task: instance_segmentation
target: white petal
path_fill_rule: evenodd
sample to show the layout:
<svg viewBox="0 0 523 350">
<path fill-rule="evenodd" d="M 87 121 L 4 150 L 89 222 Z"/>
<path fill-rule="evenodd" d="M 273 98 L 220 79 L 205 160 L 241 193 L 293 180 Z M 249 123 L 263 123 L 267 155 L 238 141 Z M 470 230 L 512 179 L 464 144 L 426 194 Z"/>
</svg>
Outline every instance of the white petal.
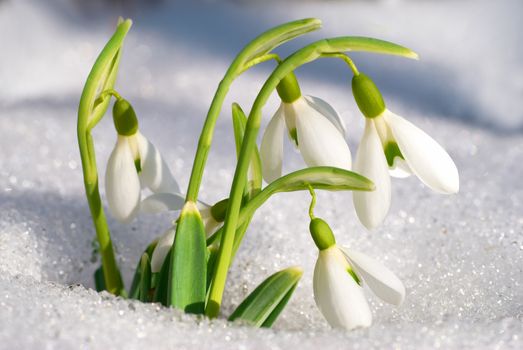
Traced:
<svg viewBox="0 0 523 350">
<path fill-rule="evenodd" d="M 335 246 L 328 249 L 320 251 L 314 272 L 313 283 L 314 295 L 316 303 L 325 318 L 332 327 L 341 328 L 349 330 L 361 327 L 369 327 L 372 321 L 372 315 L 364 295 L 362 289 L 347 271 L 348 264 L 338 248 Z"/>
<path fill-rule="evenodd" d="M 296 113 L 296 125 L 298 140 L 298 147 L 305 161 L 308 166 L 331 166 L 350 170 L 351 165 L 351 154 L 348 146 L 343 136 L 334 125 L 324 115 L 319 113 L 316 109 L 310 107 L 304 99 L 299 99 L 294 102 Z"/>
<path fill-rule="evenodd" d="M 405 296 L 405 288 L 403 284 L 395 274 L 378 261 L 364 254 L 345 247 L 339 248 L 343 252 L 358 276 L 362 278 L 363 280 L 378 297 L 388 303 L 396 305 L 400 305 L 403 301 Z"/>
<path fill-rule="evenodd" d="M 448 153 L 433 139 L 424 132 L 403 118 L 394 114 L 387 109 L 383 116 L 389 125 L 407 164 L 423 183 L 435 191 L 443 193 L 456 193 L 459 189 L 459 176 L 457 168 Z"/>
<path fill-rule="evenodd" d="M 153 252 L 151 260 L 151 270 L 153 273 L 160 272 L 163 265 L 164 261 L 170 250 L 173 244 L 176 230 L 176 225 L 166 231 L 159 240 Z"/>
<path fill-rule="evenodd" d="M 106 195 L 109 209 L 113 217 L 122 222 L 130 222 L 134 217 L 139 207 L 141 192 L 140 183 L 127 137 L 119 135 L 117 141 L 116 145 L 109 158 L 106 170 L 105 181 Z"/>
<path fill-rule="evenodd" d="M 222 223 L 215 220 L 211 213 L 211 206 L 203 202 L 198 201 L 197 206 L 200 212 L 201 217 L 204 225 L 204 229 L 206 233 L 207 238 L 208 237 L 213 234 L 216 230 Z"/>
<path fill-rule="evenodd" d="M 393 161 L 393 165 L 389 169 L 389 173 L 392 177 L 399 178 L 406 178 L 412 175 L 413 173 L 409 166 L 408 165 L 405 161 L 405 160 L 400 157 L 395 157 Z"/>
<path fill-rule="evenodd" d="M 146 213 L 157 213 L 167 211 L 181 210 L 185 202 L 185 197 L 180 194 L 176 193 L 155 193 L 145 198 L 141 203 L 141 210 Z"/>
<path fill-rule="evenodd" d="M 391 200 L 391 182 L 388 170 L 388 166 L 380 140 L 373 121 L 366 118 L 365 130 L 358 149 L 354 166 L 354 171 L 368 178 L 374 182 L 375 186 L 375 190 L 371 192 L 357 191 L 353 191 L 353 199 L 354 205 L 358 218 L 366 228 L 371 229 L 377 227 L 383 220 L 389 211 Z"/>
<path fill-rule="evenodd" d="M 211 236 L 222 224 L 222 223 L 215 220 L 211 215 L 205 217 L 204 218 L 202 214 L 202 220 L 204 225 L 204 229 L 207 237 Z"/>
<path fill-rule="evenodd" d="M 262 164 L 262 174 L 265 181 L 269 183 L 280 177 L 282 172 L 283 146 L 283 139 L 285 123 L 283 116 L 283 105 L 281 105 L 278 110 L 272 118 L 266 128 L 262 140 L 260 150 L 260 156 Z"/>
<path fill-rule="evenodd" d="M 337 112 L 332 106 L 322 99 L 310 95 L 308 96 L 304 96 L 305 99 L 309 104 L 312 107 L 327 118 L 331 123 L 333 123 L 343 136 L 345 139 L 346 135 L 346 129 L 345 124 Z"/>
<path fill-rule="evenodd" d="M 142 135 L 138 131 L 136 135 L 141 161 L 142 170 L 140 174 L 140 177 L 145 185 L 153 192 L 180 193 L 180 189 L 169 168 L 157 148 Z"/>
</svg>

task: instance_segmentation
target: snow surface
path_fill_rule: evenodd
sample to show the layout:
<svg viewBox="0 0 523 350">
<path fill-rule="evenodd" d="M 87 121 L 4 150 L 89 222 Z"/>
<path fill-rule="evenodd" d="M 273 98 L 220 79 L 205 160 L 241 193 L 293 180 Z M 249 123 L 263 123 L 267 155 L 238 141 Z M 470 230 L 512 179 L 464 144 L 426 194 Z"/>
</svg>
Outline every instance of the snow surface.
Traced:
<svg viewBox="0 0 523 350">
<path fill-rule="evenodd" d="M 523 89 L 522 2 L 497 1 L 272 3 L 262 5 L 251 2 L 201 3 L 157 2 L 156 7 L 144 8 L 139 1 L 121 11 L 104 7 L 98 2 L 48 1 L 0 1 L 0 277 L 0 348 L 157 348 L 282 349 L 297 345 L 304 349 L 375 348 L 509 348 L 522 349 L 523 251 Z M 308 193 L 276 195 L 256 215 L 230 272 L 222 315 L 227 316 L 248 292 L 273 271 L 292 265 L 300 265 L 306 271 L 291 301 L 272 330 L 260 330 L 216 320 L 199 319 L 168 308 L 126 300 L 93 291 L 92 274 L 99 262 L 93 252 L 93 231 L 84 195 L 76 138 L 76 109 L 83 83 L 96 56 L 114 28 L 117 13 L 135 19 L 125 45 L 117 89 L 132 102 L 140 118 L 141 131 L 162 150 L 183 188 L 187 183 L 199 129 L 215 89 L 229 62 L 246 42 L 265 29 L 291 19 L 314 16 L 324 20 L 324 29 L 277 50 L 282 56 L 317 38 L 344 35 L 366 35 L 399 42 L 419 52 L 420 62 L 393 57 L 353 54 L 358 67 L 376 80 L 390 108 L 426 130 L 447 149 L 460 169 L 461 192 L 451 197 L 433 193 L 414 178 L 393 181 L 393 206 L 382 227 L 368 233 L 355 217 L 350 193 L 320 193 L 317 214 L 331 223 L 339 241 L 381 260 L 403 280 L 407 289 L 406 301 L 399 309 L 386 305 L 368 293 L 375 319 L 372 328 L 349 333 L 330 329 L 315 307 L 312 292 L 312 273 L 317 253 L 307 230 Z M 237 101 L 247 110 L 273 64 L 267 63 L 240 78 L 232 88 L 219 121 L 202 189 L 202 199 L 212 202 L 227 196 L 234 165 L 229 103 Z M 304 92 L 325 98 L 341 111 L 349 130 L 349 142 L 354 154 L 364 124 L 349 90 L 350 76 L 342 63 L 327 60 L 302 67 L 297 73 Z M 174 215 L 142 216 L 128 227 L 108 219 L 127 286 L 141 250 L 168 226 Z M 109 117 L 94 130 L 101 174 L 116 137 Z M 287 142 L 284 171 L 301 168 L 304 164 Z M 264 126 L 279 102 L 273 97 L 265 109 Z"/>
</svg>

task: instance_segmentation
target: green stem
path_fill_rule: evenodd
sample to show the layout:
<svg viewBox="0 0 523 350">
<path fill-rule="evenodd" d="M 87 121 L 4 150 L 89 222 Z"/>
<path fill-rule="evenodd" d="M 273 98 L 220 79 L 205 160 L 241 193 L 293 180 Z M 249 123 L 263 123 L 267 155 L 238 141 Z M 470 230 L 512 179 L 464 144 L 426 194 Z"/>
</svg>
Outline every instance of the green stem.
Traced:
<svg viewBox="0 0 523 350">
<path fill-rule="evenodd" d="M 314 190 L 312 186 L 309 185 L 308 188 L 311 195 L 311 201 L 309 209 L 309 216 L 312 221 L 315 217 L 314 214 L 314 210 L 316 203 L 316 195 Z"/>
<path fill-rule="evenodd" d="M 121 96 L 116 90 L 112 89 L 107 89 L 102 92 L 96 100 L 95 103 L 96 104 L 102 103 L 108 96 L 112 96 L 116 98 L 117 100 L 121 100 L 122 98 Z"/>
<path fill-rule="evenodd" d="M 96 163 L 93 140 L 90 133 L 86 132 L 78 135 L 80 149 L 84 173 L 84 182 L 88 203 L 100 248 L 100 252 L 102 260 L 102 266 L 106 287 L 109 292 L 116 295 L 120 295 L 125 294 L 123 282 L 115 257 L 112 241 L 101 201 L 98 184 L 98 177 L 96 169 Z"/>
<path fill-rule="evenodd" d="M 112 242 L 101 200 L 99 191 L 97 167 L 93 140 L 90 131 L 104 115 L 108 107 L 110 100 L 106 98 L 100 99 L 99 93 L 113 88 L 117 73 L 122 43 L 132 23 L 129 19 L 120 23 L 115 32 L 98 57 L 88 77 L 81 96 L 78 113 L 77 133 L 84 180 L 85 191 L 100 248 L 105 285 L 108 291 L 116 295 L 126 295 L 120 271 L 117 265 Z"/>
<path fill-rule="evenodd" d="M 356 66 L 350 57 L 342 53 L 326 53 L 321 55 L 321 57 L 330 58 L 338 58 L 343 60 L 350 68 L 353 72 L 355 76 L 359 75 L 359 72 Z"/>
<path fill-rule="evenodd" d="M 266 54 L 279 45 L 298 36 L 319 28 L 322 23 L 316 19 L 305 19 L 292 22 L 273 28 L 257 37 L 246 46 L 240 52 L 233 61 L 219 85 L 212 102 L 203 127 L 200 136 L 187 191 L 186 201 L 192 201 L 196 202 L 207 158 L 212 142 L 215 125 L 230 86 L 234 80 L 245 70 L 245 67 L 251 67 L 256 64 L 275 58 Z"/>
<path fill-rule="evenodd" d="M 247 173 L 252 153 L 255 147 L 262 115 L 261 111 L 270 96 L 282 79 L 302 65 L 315 60 L 325 53 L 340 53 L 346 51 L 365 51 L 392 54 L 414 58 L 418 56 L 410 50 L 395 44 L 375 39 L 359 37 L 339 37 L 341 38 L 326 39 L 315 42 L 304 47 L 294 53 L 277 66 L 260 91 L 251 109 L 235 173 L 229 198 L 229 205 L 221 237 L 221 242 L 209 295 L 206 313 L 209 317 L 216 317 L 219 312 L 229 266 L 232 254 L 235 235 Z"/>
</svg>

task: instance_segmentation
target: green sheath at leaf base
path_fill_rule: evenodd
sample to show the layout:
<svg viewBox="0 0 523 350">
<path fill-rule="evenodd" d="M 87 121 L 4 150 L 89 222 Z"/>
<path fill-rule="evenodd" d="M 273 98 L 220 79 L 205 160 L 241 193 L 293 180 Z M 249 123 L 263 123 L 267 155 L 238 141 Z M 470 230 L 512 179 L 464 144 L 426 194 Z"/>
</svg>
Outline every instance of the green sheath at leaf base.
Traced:
<svg viewBox="0 0 523 350">
<path fill-rule="evenodd" d="M 168 304 L 175 307 L 183 310 L 188 313 L 202 314 L 204 312 L 206 293 L 206 270 L 207 264 L 206 255 L 207 251 L 206 244 L 206 238 L 203 223 L 195 202 L 189 201 L 184 206 L 181 212 L 177 226 L 174 244 L 172 250 L 171 262 L 169 274 L 168 295 Z"/>
</svg>

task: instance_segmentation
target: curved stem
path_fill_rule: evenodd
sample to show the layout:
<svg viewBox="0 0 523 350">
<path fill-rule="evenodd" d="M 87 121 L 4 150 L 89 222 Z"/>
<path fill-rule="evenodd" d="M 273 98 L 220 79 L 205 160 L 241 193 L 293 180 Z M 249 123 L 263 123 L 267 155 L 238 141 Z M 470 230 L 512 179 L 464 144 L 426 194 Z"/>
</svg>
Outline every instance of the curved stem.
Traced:
<svg viewBox="0 0 523 350">
<path fill-rule="evenodd" d="M 116 260 L 110 233 L 105 216 L 99 192 L 97 167 L 93 139 L 90 131 L 103 116 L 109 104 L 109 100 L 105 98 L 100 100 L 99 95 L 101 91 L 112 90 L 116 78 L 122 43 L 132 24 L 130 20 L 120 22 L 115 32 L 98 57 L 86 81 L 79 104 L 78 115 L 77 133 L 86 195 L 100 248 L 105 286 L 110 293 L 117 295 L 125 295 L 123 281 Z"/>
<path fill-rule="evenodd" d="M 283 25 L 273 28 L 257 37 L 246 46 L 240 52 L 233 61 L 219 85 L 212 102 L 203 127 L 201 132 L 190 178 L 186 197 L 186 201 L 194 201 L 196 202 L 208 154 L 212 141 L 215 125 L 224 101 L 230 86 L 236 77 L 237 77 L 245 70 L 245 66 L 250 64 L 250 68 L 255 64 L 275 58 L 266 54 L 279 45 L 298 36 L 319 28 L 322 23 L 316 19 L 305 19 L 287 23 Z M 260 57 L 267 56 L 265 60 Z"/>
<path fill-rule="evenodd" d="M 121 96 L 116 90 L 112 89 L 107 89 L 102 92 L 96 100 L 95 103 L 96 104 L 102 103 L 108 96 L 112 96 L 116 98 L 117 100 L 121 100 L 122 98 Z"/>
<path fill-rule="evenodd" d="M 314 210 L 316 203 L 316 195 L 314 190 L 312 186 L 308 185 L 308 188 L 311 195 L 311 202 L 309 208 L 309 216 L 312 221 L 315 217 L 314 214 Z"/>
<path fill-rule="evenodd" d="M 325 53 L 327 54 L 322 54 L 321 57 L 325 57 L 327 58 L 329 57 L 342 59 L 345 63 L 346 62 L 353 72 L 355 76 L 359 75 L 359 72 L 356 66 L 350 57 L 342 53 Z"/>
<path fill-rule="evenodd" d="M 315 60 L 325 53 L 340 53 L 346 51 L 365 51 L 398 55 L 417 59 L 417 55 L 407 48 L 391 43 L 375 39 L 360 37 L 340 37 L 338 38 L 326 39 L 315 42 L 304 47 L 294 53 L 277 66 L 265 83 L 257 96 L 249 115 L 246 128 L 229 198 L 229 205 L 222 233 L 220 248 L 215 266 L 212 283 L 210 289 L 206 313 L 210 317 L 216 317 L 219 312 L 229 266 L 231 259 L 235 233 L 245 184 L 247 171 L 256 142 L 261 120 L 261 110 L 274 90 L 282 79 L 302 65 Z"/>
</svg>

